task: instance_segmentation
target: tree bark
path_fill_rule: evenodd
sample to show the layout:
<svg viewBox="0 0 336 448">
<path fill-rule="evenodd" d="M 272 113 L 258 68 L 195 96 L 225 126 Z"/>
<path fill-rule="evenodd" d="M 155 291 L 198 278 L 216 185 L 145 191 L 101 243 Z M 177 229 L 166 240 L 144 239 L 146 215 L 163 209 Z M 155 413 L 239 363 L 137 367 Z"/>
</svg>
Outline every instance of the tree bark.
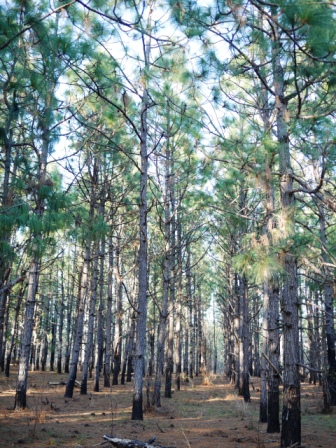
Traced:
<svg viewBox="0 0 336 448">
<path fill-rule="evenodd" d="M 39 263 L 37 259 L 33 258 L 29 267 L 28 286 L 25 312 L 21 347 L 18 378 L 16 389 L 15 402 L 14 409 L 23 409 L 27 407 L 27 387 L 28 369 L 32 334 L 34 322 L 34 315 L 39 275 Z"/>
<path fill-rule="evenodd" d="M 99 262 L 98 251 L 96 247 L 94 251 L 93 273 L 92 277 L 91 294 L 89 305 L 89 315 L 87 332 L 87 336 L 85 346 L 84 359 L 82 365 L 82 374 L 81 389 L 80 393 L 83 395 L 87 395 L 87 384 L 89 365 L 92 354 L 94 331 L 95 315 L 97 296 L 98 279 L 99 271 Z"/>
<path fill-rule="evenodd" d="M 66 398 L 72 398 L 76 379 L 77 369 L 83 336 L 84 315 L 85 311 L 85 306 L 88 290 L 88 276 L 90 261 L 91 246 L 91 242 L 89 241 L 86 246 L 82 271 L 80 275 L 79 294 L 76 322 L 75 327 L 75 331 L 72 355 L 67 383 L 64 396 Z"/>
<path fill-rule="evenodd" d="M 111 363 L 111 336 L 112 330 L 111 326 L 112 318 L 113 289 L 113 269 L 114 263 L 113 246 L 113 242 L 112 235 L 110 235 L 109 240 L 109 256 L 108 263 L 109 261 L 108 280 L 107 302 L 106 323 L 106 331 L 105 354 L 104 382 L 104 387 L 110 387 Z"/>
<path fill-rule="evenodd" d="M 326 223 L 325 214 L 323 206 L 319 204 L 318 207 L 319 213 L 320 235 L 322 247 L 322 259 L 324 263 L 323 269 L 326 277 L 324 284 L 325 314 L 326 325 L 327 347 L 328 371 L 327 379 L 329 391 L 330 403 L 331 406 L 336 406 L 336 367 L 335 344 L 334 308 L 333 299 L 333 277 L 328 268 L 329 258 L 327 251 L 327 244 Z"/>
<path fill-rule="evenodd" d="M 284 358 L 284 372 L 283 376 L 284 382 L 281 439 L 281 447 L 289 447 L 295 444 L 301 445 L 301 416 L 300 393 L 300 378 L 298 366 L 299 356 L 298 305 L 297 261 L 290 245 L 281 255 L 284 271 L 284 278 L 281 302 L 281 308 L 283 324 Z M 272 49 L 273 81 L 275 98 L 276 118 L 276 133 L 279 146 L 280 182 L 280 193 L 282 220 L 285 224 L 281 231 L 287 236 L 289 244 L 291 235 L 294 230 L 294 221 L 293 217 L 294 207 L 293 180 L 290 156 L 289 135 L 287 120 L 288 113 L 285 92 L 284 72 L 281 62 L 281 46 L 276 21 L 277 7 L 272 6 L 273 27 L 272 32 Z"/>
<path fill-rule="evenodd" d="M 133 393 L 132 420 L 143 420 L 143 394 L 142 389 L 143 383 L 144 361 L 146 345 L 146 334 L 147 304 L 148 300 L 147 291 L 148 290 L 147 265 L 148 235 L 147 220 L 148 209 L 147 202 L 148 155 L 147 150 L 148 127 L 147 120 L 147 113 L 149 105 L 149 98 L 147 86 L 143 89 L 141 112 L 141 133 L 140 150 L 141 164 L 140 187 L 140 204 L 139 235 L 140 239 L 138 281 L 139 285 L 137 309 L 136 324 L 136 342 L 134 358 L 134 382 Z M 148 71 L 149 65 L 150 43 L 149 36 L 144 46 L 145 65 Z"/>
</svg>

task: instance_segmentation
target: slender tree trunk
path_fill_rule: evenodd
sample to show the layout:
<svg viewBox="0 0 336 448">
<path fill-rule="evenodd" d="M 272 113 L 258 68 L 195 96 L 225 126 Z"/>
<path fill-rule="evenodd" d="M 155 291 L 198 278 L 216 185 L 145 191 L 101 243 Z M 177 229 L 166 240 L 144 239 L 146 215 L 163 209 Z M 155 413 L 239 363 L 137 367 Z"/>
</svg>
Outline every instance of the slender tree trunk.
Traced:
<svg viewBox="0 0 336 448">
<path fill-rule="evenodd" d="M 61 291 L 60 312 L 59 318 L 58 339 L 58 345 L 57 366 L 57 373 L 60 374 L 62 373 L 62 364 L 63 342 L 63 337 L 64 319 L 65 303 L 64 282 L 64 274 L 62 269 L 61 271 Z"/>
<path fill-rule="evenodd" d="M 51 305 L 52 309 L 51 320 L 51 334 L 50 355 L 50 371 L 54 371 L 55 354 L 56 348 L 56 339 L 57 321 L 56 304 L 54 300 L 52 300 Z"/>
<path fill-rule="evenodd" d="M 268 382 L 268 418 L 267 433 L 273 433 L 280 432 L 279 409 L 279 399 L 280 395 L 279 390 L 280 380 L 279 376 L 280 366 L 280 347 L 279 324 L 279 290 L 276 284 L 272 283 L 270 299 L 269 312 L 268 335 L 268 353 L 271 366 L 269 367 Z"/>
<path fill-rule="evenodd" d="M 324 283 L 324 290 L 326 325 L 327 347 L 327 351 L 328 365 L 329 369 L 327 378 L 329 390 L 330 404 L 332 406 L 336 406 L 336 367 L 335 344 L 334 308 L 333 299 L 334 298 L 333 287 L 334 277 L 329 271 L 328 265 L 329 261 L 327 250 L 327 243 L 326 224 L 325 213 L 322 205 L 318 205 L 319 213 L 320 235 L 322 246 L 322 257 L 324 264 L 324 271 L 326 276 L 326 280 Z"/>
<path fill-rule="evenodd" d="M 114 264 L 113 249 L 113 242 L 112 235 L 110 235 L 109 240 L 109 259 L 108 282 L 107 301 L 106 324 L 106 332 L 105 355 L 104 382 L 104 387 L 110 387 L 111 363 L 111 336 L 112 328 L 111 324 L 112 320 L 112 314 L 113 292 L 113 268 Z"/>
<path fill-rule="evenodd" d="M 139 235 L 140 239 L 139 254 L 139 269 L 138 280 L 139 286 L 138 295 L 136 325 L 136 342 L 134 358 L 134 382 L 133 395 L 132 420 L 143 420 L 143 394 L 142 390 L 143 382 L 144 362 L 146 343 L 146 333 L 147 305 L 148 299 L 147 294 L 148 284 L 147 257 L 148 239 L 147 216 L 148 212 L 147 199 L 148 158 L 147 147 L 148 130 L 147 115 L 149 104 L 148 85 L 143 89 L 141 112 L 141 133 L 140 150 L 141 164 L 140 187 L 140 210 Z M 148 70 L 150 62 L 149 60 L 150 50 L 150 38 L 148 37 L 144 47 L 145 68 Z"/>
<path fill-rule="evenodd" d="M 130 338 L 128 355 L 127 356 L 127 369 L 126 382 L 131 382 L 133 370 L 133 358 L 135 350 L 135 344 L 136 324 L 136 314 L 134 313 L 132 314 L 131 323 Z"/>
<path fill-rule="evenodd" d="M 16 389 L 15 402 L 14 409 L 23 409 L 27 407 L 27 387 L 28 369 L 32 335 L 34 320 L 34 314 L 39 275 L 39 263 L 37 259 L 33 258 L 29 267 L 28 284 L 24 321 L 20 355 L 18 379 Z"/>
<path fill-rule="evenodd" d="M 103 236 L 101 243 L 100 254 L 99 258 L 100 262 L 99 285 L 99 304 L 97 326 L 97 348 L 96 361 L 95 372 L 94 391 L 99 393 L 99 383 L 100 373 L 102 368 L 103 362 L 103 308 L 104 286 L 104 267 L 105 241 L 105 236 Z M 102 219 L 104 216 L 104 204 L 101 207 L 101 211 Z"/>
<path fill-rule="evenodd" d="M 182 230 L 180 212 L 177 215 L 177 281 L 177 298 L 176 309 L 175 346 L 175 350 L 174 354 L 176 369 L 176 390 L 179 391 L 181 386 L 182 359 L 182 352 L 181 329 L 182 305 Z"/>
<path fill-rule="evenodd" d="M 285 274 L 281 299 L 281 305 L 283 325 L 284 357 L 284 371 L 283 375 L 284 383 L 281 437 L 281 447 L 289 447 L 295 444 L 301 445 L 301 416 L 300 393 L 300 378 L 298 366 L 299 356 L 298 301 L 297 261 L 290 248 L 282 254 L 282 261 Z M 287 122 L 288 111 L 285 96 L 284 72 L 281 63 L 281 48 L 277 25 L 273 25 L 272 33 L 272 55 L 276 116 L 277 137 L 279 144 L 280 184 L 281 211 L 283 221 L 287 227 L 280 230 L 290 235 L 294 230 L 294 221 L 293 217 L 294 207 L 293 180 L 290 156 L 289 137 Z M 277 7 L 272 6 L 273 24 L 277 22 Z"/>
<path fill-rule="evenodd" d="M 87 244 L 84 257 L 83 267 L 82 271 L 80 275 L 79 292 L 77 312 L 76 322 L 75 327 L 75 331 L 72 355 L 69 372 L 68 380 L 65 391 L 64 398 L 72 398 L 76 377 L 79 358 L 83 337 L 83 330 L 84 320 L 85 306 L 88 290 L 88 276 L 90 261 L 90 240 Z"/>
<path fill-rule="evenodd" d="M 307 316 L 307 329 L 308 349 L 309 365 L 313 370 L 309 370 L 309 383 L 316 385 L 317 379 L 317 375 L 314 370 L 318 370 L 316 339 L 317 341 L 316 334 L 319 329 L 314 328 L 314 321 L 313 302 L 313 298 L 310 290 L 307 302 L 306 300 Z"/>
<path fill-rule="evenodd" d="M 268 336 L 269 314 L 269 293 L 268 284 L 264 284 L 263 303 L 263 311 L 262 334 L 262 357 L 261 361 L 260 384 L 260 402 L 259 419 L 261 423 L 267 422 L 267 379 L 268 367 L 265 355 L 268 356 Z"/>
<path fill-rule="evenodd" d="M 240 286 L 240 329 L 240 351 L 241 359 L 240 363 L 241 375 L 241 382 L 240 393 L 243 397 L 245 402 L 250 402 L 249 379 L 249 348 L 248 325 L 249 320 L 248 303 L 248 287 L 247 278 L 243 276 L 239 278 Z"/>
<path fill-rule="evenodd" d="M 41 369 L 42 371 L 46 371 L 46 367 L 48 354 L 48 343 L 49 325 L 50 307 L 49 296 L 45 296 L 43 299 L 44 304 L 45 316 L 44 323 L 43 340 L 41 356 Z"/>
<path fill-rule="evenodd" d="M 118 379 L 121 368 L 121 364 L 123 332 L 123 279 L 121 269 L 120 250 L 121 228 L 118 237 L 118 244 L 116 249 L 115 266 L 115 271 L 117 299 L 117 308 L 116 312 L 117 316 L 116 328 L 114 337 L 113 364 L 113 374 L 112 385 L 118 385 Z"/>
<path fill-rule="evenodd" d="M 72 314 L 74 298 L 75 297 L 74 290 L 75 274 L 73 273 L 72 275 L 71 288 L 69 283 L 68 286 L 68 294 L 69 298 L 67 306 L 67 316 L 66 323 L 67 321 L 66 334 L 65 359 L 64 370 L 65 373 L 69 373 L 69 368 L 71 353 L 72 328 Z M 70 279 L 70 272 L 68 272 L 68 276 Z"/>
<path fill-rule="evenodd" d="M 85 347 L 84 359 L 82 365 L 82 374 L 81 389 L 80 393 L 83 395 L 87 395 L 87 384 L 89 365 L 92 354 L 94 331 L 95 315 L 97 295 L 98 278 L 99 270 L 99 264 L 98 249 L 94 250 L 93 274 L 92 278 L 91 295 L 89 306 L 89 316 L 87 334 L 86 342 Z"/>
<path fill-rule="evenodd" d="M 172 378 L 174 366 L 174 359 L 173 355 L 174 345 L 174 318 L 175 296 L 175 257 L 176 253 L 175 246 L 176 242 L 175 233 L 176 229 L 175 210 L 174 168 L 174 161 L 170 149 L 169 140 L 167 143 L 166 160 L 166 190 L 168 206 L 166 204 L 165 238 L 169 248 L 169 257 L 167 269 L 169 269 L 169 291 L 168 314 L 168 335 L 166 361 L 165 378 L 165 398 L 172 398 Z M 168 119 L 169 127 L 170 129 L 170 124 Z"/>
</svg>

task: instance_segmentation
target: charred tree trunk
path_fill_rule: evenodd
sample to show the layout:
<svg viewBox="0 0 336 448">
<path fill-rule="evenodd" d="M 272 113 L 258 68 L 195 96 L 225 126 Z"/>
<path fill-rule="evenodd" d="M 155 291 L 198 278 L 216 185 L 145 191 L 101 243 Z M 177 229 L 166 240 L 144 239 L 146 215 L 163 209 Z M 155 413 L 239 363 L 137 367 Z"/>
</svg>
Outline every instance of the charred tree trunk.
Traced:
<svg viewBox="0 0 336 448">
<path fill-rule="evenodd" d="M 324 264 L 324 271 L 326 278 L 324 285 L 325 313 L 326 325 L 327 347 L 328 369 L 328 374 L 327 379 L 329 391 L 330 403 L 331 406 L 336 406 L 336 367 L 335 344 L 334 308 L 333 297 L 333 281 L 334 279 L 328 268 L 329 259 L 327 251 L 327 243 L 326 224 L 325 213 L 322 205 L 318 205 L 319 213 L 320 235 L 322 246 L 322 257 Z"/>
<path fill-rule="evenodd" d="M 280 432 L 279 409 L 279 399 L 280 395 L 279 391 L 280 381 L 279 373 L 280 369 L 280 350 L 279 321 L 279 290 L 276 284 L 272 282 L 271 287 L 269 310 L 268 337 L 268 354 L 271 366 L 269 366 L 268 383 L 268 419 L 267 432 L 270 433 Z"/>
<path fill-rule="evenodd" d="M 109 238 L 109 259 L 108 282 L 107 301 L 106 324 L 106 332 L 105 355 L 104 382 L 104 387 L 110 387 L 111 363 L 111 336 L 112 330 L 111 326 L 112 318 L 113 289 L 113 268 L 114 264 L 113 247 L 113 240 L 111 235 Z"/>
<path fill-rule="evenodd" d="M 134 358 L 134 380 L 133 395 L 132 420 L 143 420 L 143 394 L 142 390 L 143 382 L 144 363 L 146 344 L 146 335 L 147 305 L 148 299 L 147 295 L 148 285 L 147 255 L 148 249 L 148 236 L 147 217 L 148 213 L 147 196 L 148 164 L 148 150 L 147 145 L 148 131 L 147 114 L 150 101 L 148 90 L 148 85 L 143 90 L 142 98 L 141 115 L 141 133 L 140 149 L 141 165 L 140 188 L 140 205 L 139 228 L 139 237 L 140 241 L 139 252 L 138 281 L 139 287 L 138 294 L 136 324 L 136 342 Z M 150 38 L 148 37 L 144 47 L 144 51 L 145 65 L 148 71 L 150 60 L 149 62 L 150 51 Z"/>
<path fill-rule="evenodd" d="M 176 310 L 175 345 L 175 349 L 174 356 L 176 368 L 176 390 L 179 391 L 181 386 L 182 358 L 182 352 L 181 329 L 182 307 L 182 233 L 180 212 L 177 215 L 177 297 Z"/>
<path fill-rule="evenodd" d="M 85 311 L 85 307 L 88 291 L 88 275 L 90 263 L 91 243 L 90 240 L 86 246 L 82 271 L 80 275 L 78 302 L 73 348 L 69 372 L 68 380 L 65 391 L 64 398 L 72 398 L 76 377 L 79 358 L 83 337 L 84 315 Z"/>
<path fill-rule="evenodd" d="M 103 308 L 104 286 L 104 265 L 105 243 L 105 236 L 103 236 L 101 243 L 99 258 L 100 262 L 99 271 L 99 306 L 98 310 L 97 331 L 97 346 L 96 361 L 95 370 L 94 391 L 99 393 L 99 383 L 100 373 L 102 368 L 103 362 Z M 104 216 L 104 208 L 105 207 L 101 206 L 101 211 L 102 219 Z"/>
<path fill-rule="evenodd" d="M 62 373 L 62 364 L 63 342 L 63 336 L 64 320 L 65 302 L 64 281 L 64 277 L 63 270 L 61 270 L 61 298 L 60 305 L 59 318 L 58 339 L 58 345 L 57 366 L 57 373 L 60 374 Z"/>
<path fill-rule="evenodd" d="M 96 308 L 97 292 L 99 268 L 99 264 L 98 251 L 96 247 L 94 253 L 93 272 L 91 290 L 91 296 L 89 306 L 89 316 L 87 332 L 87 336 L 86 340 L 85 347 L 84 359 L 82 365 L 82 374 L 81 389 L 80 393 L 83 395 L 87 395 L 87 383 L 89 367 L 90 360 L 92 357 L 93 342 L 94 334 L 95 312 Z"/>
<path fill-rule="evenodd" d="M 27 387 L 28 369 L 32 334 L 34 322 L 34 316 L 36 296 L 39 277 L 39 261 L 34 257 L 29 267 L 28 284 L 24 321 L 20 355 L 18 379 L 16 389 L 15 402 L 14 409 L 23 409 L 27 407 Z"/>
</svg>

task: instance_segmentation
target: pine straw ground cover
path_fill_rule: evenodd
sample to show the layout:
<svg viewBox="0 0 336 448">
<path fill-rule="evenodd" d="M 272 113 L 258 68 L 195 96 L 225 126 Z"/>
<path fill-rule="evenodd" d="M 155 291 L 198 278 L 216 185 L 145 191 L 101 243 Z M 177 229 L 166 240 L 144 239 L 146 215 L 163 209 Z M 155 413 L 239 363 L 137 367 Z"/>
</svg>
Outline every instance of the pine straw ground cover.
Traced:
<svg viewBox="0 0 336 448">
<path fill-rule="evenodd" d="M 28 409 L 24 411 L 13 411 L 15 388 L 15 373 L 8 379 L 0 372 L 0 447 L 25 447 L 33 448 L 54 446 L 59 447 L 89 447 L 100 446 L 103 434 L 146 441 L 155 435 L 157 438 L 155 443 L 167 446 L 201 448 L 232 448 L 237 447 L 248 448 L 279 447 L 279 434 L 266 434 L 266 424 L 258 424 L 259 394 L 259 379 L 253 378 L 254 389 L 250 403 L 245 404 L 225 378 L 221 376 L 214 378 L 206 385 L 202 385 L 199 377 L 188 383 L 183 383 L 181 392 L 174 392 L 172 399 L 162 399 L 162 407 L 156 411 L 152 409 L 146 412 L 144 422 L 130 421 L 132 393 L 132 384 L 114 386 L 111 390 L 104 388 L 98 393 L 90 393 L 86 396 L 80 395 L 77 388 L 73 399 L 63 399 L 64 386 L 50 386 L 49 381 L 66 381 L 68 376 L 47 372 L 29 372 L 29 380 Z M 303 437 L 302 444 L 307 448 L 336 448 L 336 412 L 330 415 L 321 414 L 322 398 L 321 387 L 302 383 L 302 429 Z M 92 389 L 92 382 L 87 390 Z"/>
</svg>

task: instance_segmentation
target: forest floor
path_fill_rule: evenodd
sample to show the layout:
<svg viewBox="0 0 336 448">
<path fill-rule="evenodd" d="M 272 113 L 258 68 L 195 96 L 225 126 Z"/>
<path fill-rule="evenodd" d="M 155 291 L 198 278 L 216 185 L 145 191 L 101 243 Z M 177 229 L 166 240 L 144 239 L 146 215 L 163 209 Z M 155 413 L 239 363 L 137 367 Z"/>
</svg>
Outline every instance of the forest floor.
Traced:
<svg viewBox="0 0 336 448">
<path fill-rule="evenodd" d="M 14 369 L 11 377 L 7 378 L 0 372 L 0 446 L 36 448 L 54 446 L 66 448 L 94 447 L 102 444 L 102 438 L 104 434 L 145 441 L 156 435 L 155 443 L 165 446 L 196 448 L 272 448 L 279 447 L 279 434 L 266 434 L 266 424 L 258 424 L 259 402 L 259 379 L 253 378 L 254 389 L 250 403 L 244 403 L 235 390 L 223 376 L 217 376 L 207 385 L 201 385 L 201 378 L 196 378 L 187 383 L 183 383 L 180 392 L 174 392 L 171 399 L 162 398 L 162 407 L 156 410 L 151 410 L 145 414 L 143 422 L 131 421 L 132 384 L 115 386 L 111 389 L 104 388 L 98 393 L 83 395 L 76 389 L 73 399 L 63 399 L 65 386 L 50 386 L 49 381 L 67 381 L 67 374 L 60 375 L 50 372 L 30 372 L 28 382 L 28 402 L 29 408 L 23 411 L 13 411 L 16 379 Z M 322 403 L 322 391 L 320 387 L 302 383 L 302 446 L 309 448 L 336 448 L 336 408 L 333 414 L 325 415 L 321 413 Z M 88 390 L 93 386 L 90 380 Z M 112 446 L 107 442 L 104 447 Z"/>
</svg>

